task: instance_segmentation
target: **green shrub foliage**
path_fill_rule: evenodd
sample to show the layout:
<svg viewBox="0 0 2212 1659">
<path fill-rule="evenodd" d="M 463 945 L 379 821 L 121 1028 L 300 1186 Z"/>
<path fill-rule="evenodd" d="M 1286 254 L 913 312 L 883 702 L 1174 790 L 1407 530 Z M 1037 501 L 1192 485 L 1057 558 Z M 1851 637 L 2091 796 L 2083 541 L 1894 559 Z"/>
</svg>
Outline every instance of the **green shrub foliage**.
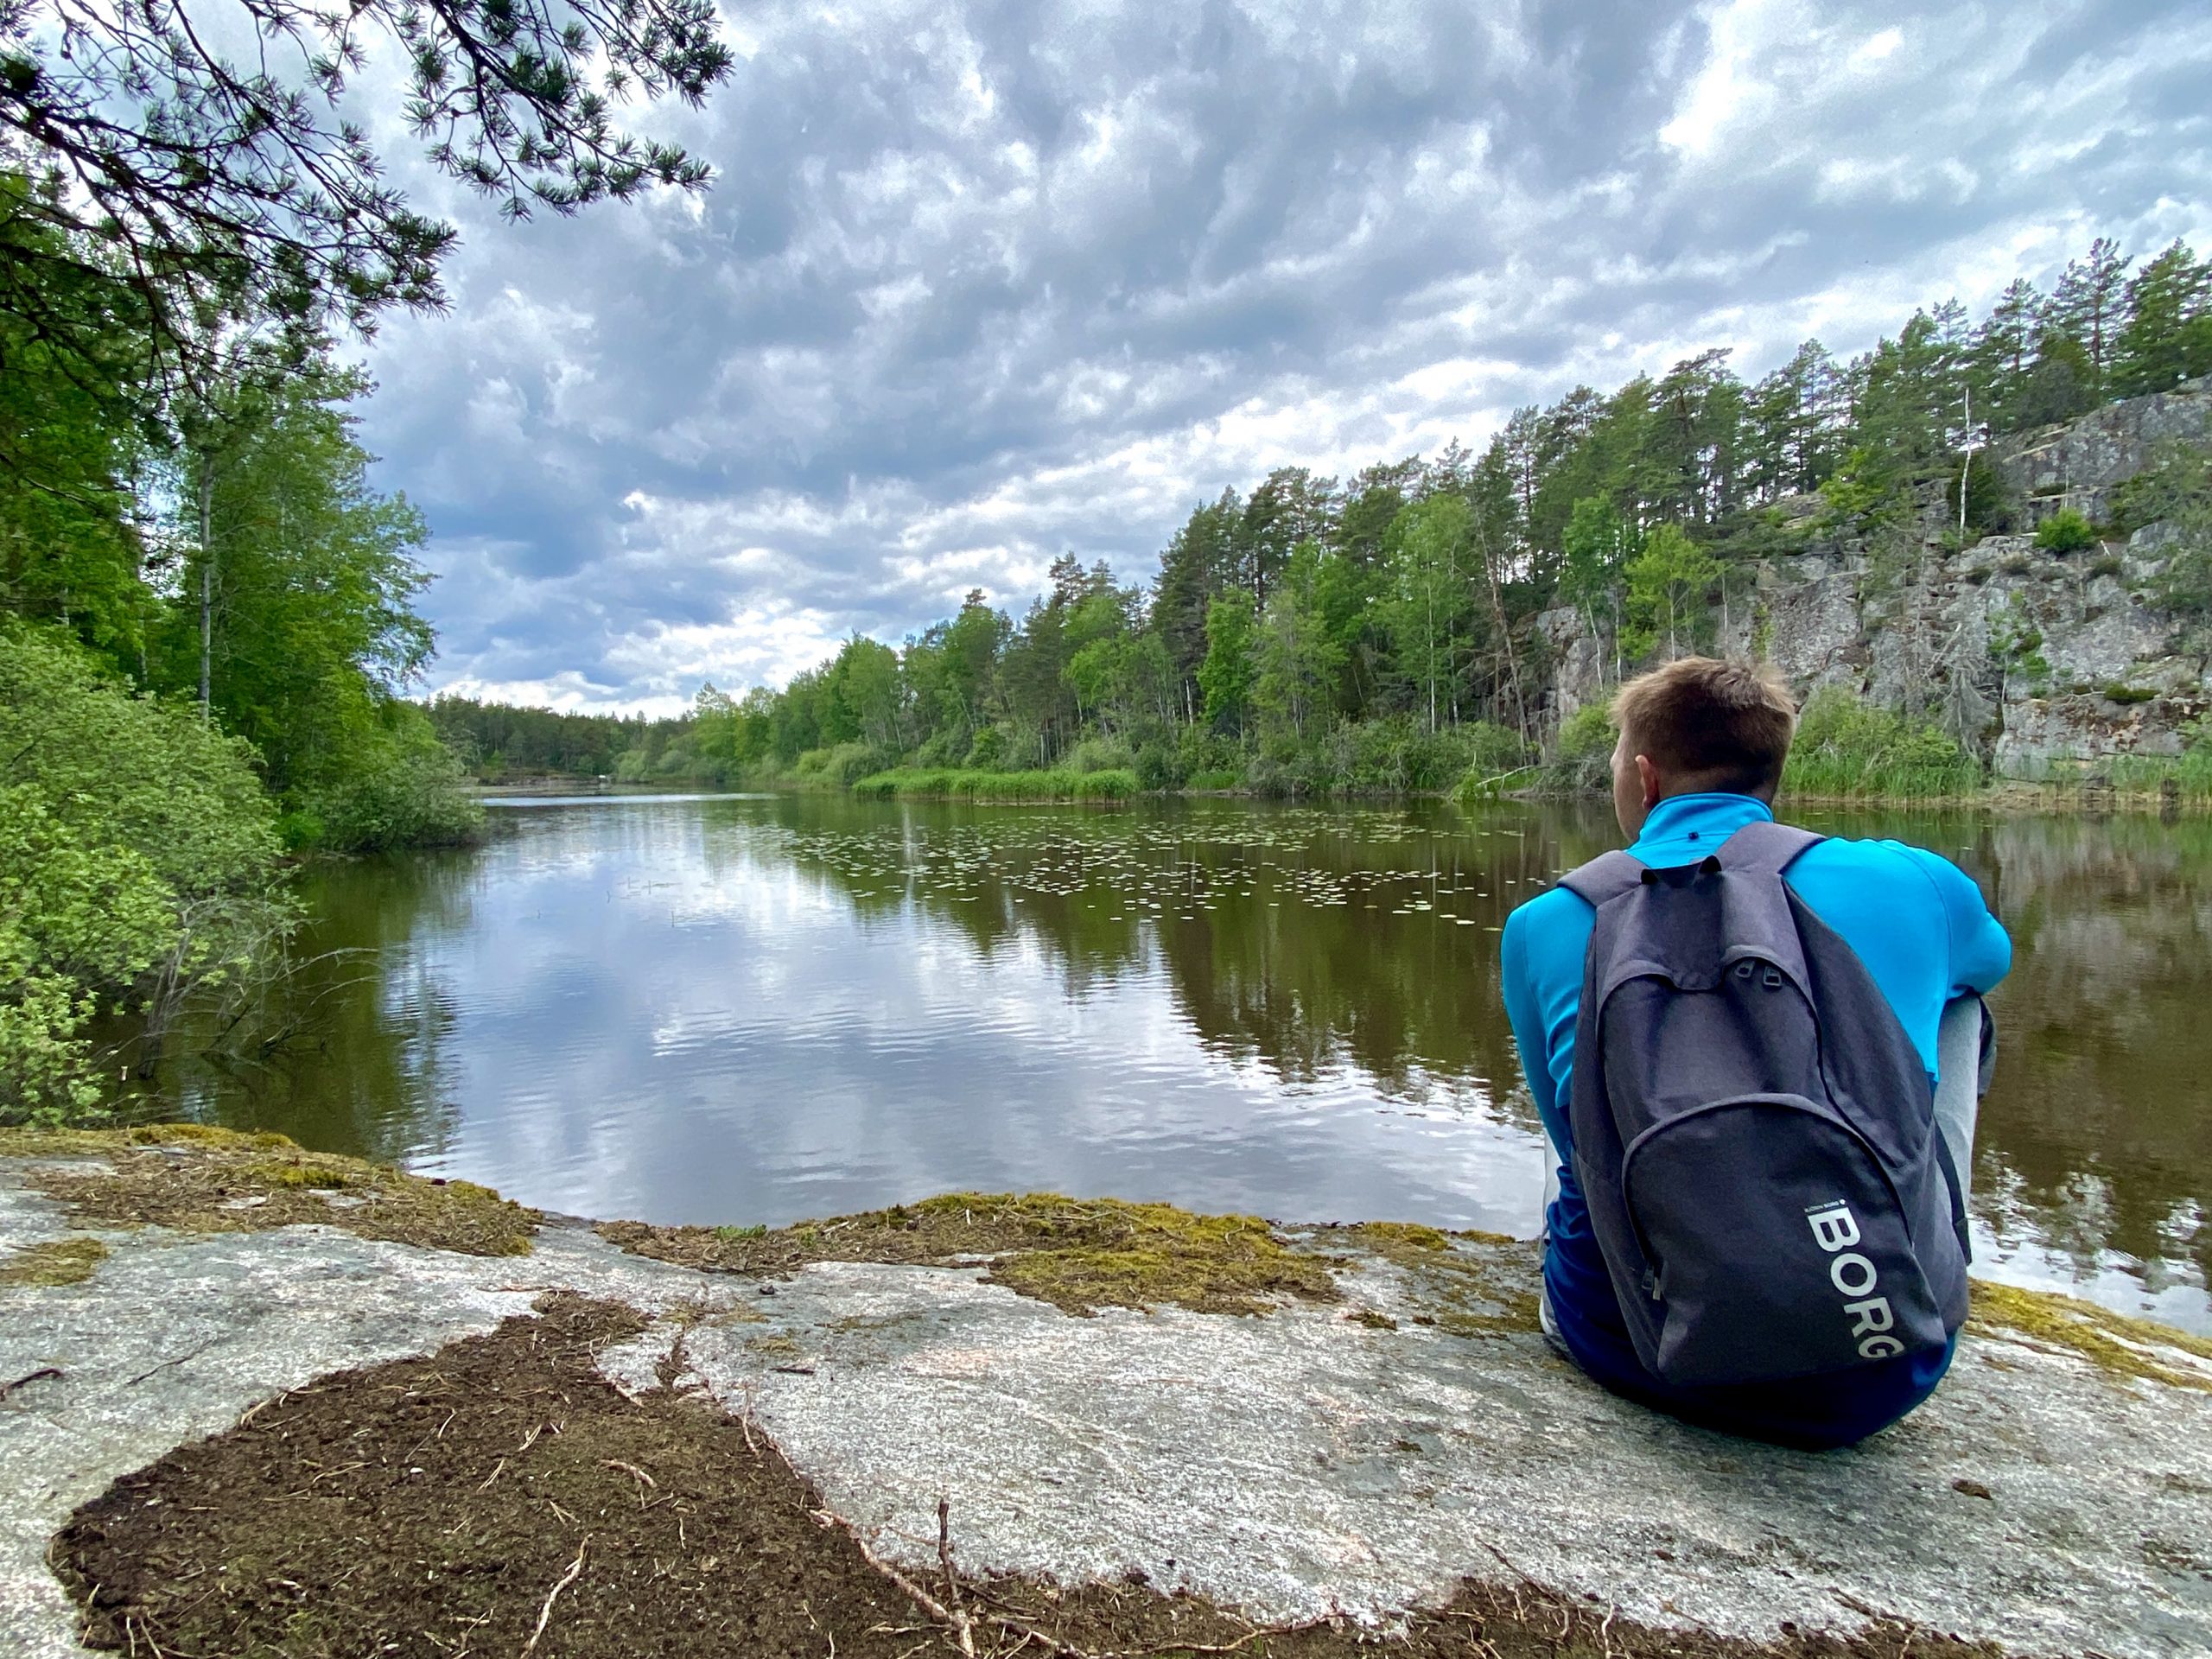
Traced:
<svg viewBox="0 0 2212 1659">
<path fill-rule="evenodd" d="M 0 747 L 14 762 L 0 798 L 0 1122 L 54 1119 L 88 1113 L 99 1104 L 86 1028 L 101 1010 L 128 1008 L 145 1013 L 156 1029 L 187 994 L 238 982 L 264 963 L 291 916 L 278 884 L 276 817 L 244 745 L 180 704 L 135 694 L 57 630 L 0 627 Z"/>
<path fill-rule="evenodd" d="M 2084 514 L 2068 507 L 2052 515 L 2037 526 L 2034 538 L 2036 545 L 2043 550 L 2057 554 L 2065 554 L 2084 550 L 2097 545 L 2099 537 Z"/>
</svg>

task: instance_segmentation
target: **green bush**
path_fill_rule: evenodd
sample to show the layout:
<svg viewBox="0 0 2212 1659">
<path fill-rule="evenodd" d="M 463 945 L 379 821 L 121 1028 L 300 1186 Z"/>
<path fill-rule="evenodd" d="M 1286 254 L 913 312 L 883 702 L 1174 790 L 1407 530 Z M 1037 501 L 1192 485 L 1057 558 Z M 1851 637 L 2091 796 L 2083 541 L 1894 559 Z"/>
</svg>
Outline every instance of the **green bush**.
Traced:
<svg viewBox="0 0 2212 1659">
<path fill-rule="evenodd" d="M 1086 773 L 1110 771 L 1135 771 L 1137 759 L 1128 743 L 1119 738 L 1091 737 L 1076 745 L 1064 758 L 1061 769 Z"/>
<path fill-rule="evenodd" d="M 863 779 L 884 772 L 896 759 L 864 743 L 855 741 L 801 753 L 791 774 L 795 785 L 801 788 L 847 789 Z"/>
<path fill-rule="evenodd" d="M 96 1115 L 100 1093 L 90 1074 L 95 1058 L 84 1029 L 100 1011 L 143 1012 L 156 1038 L 182 998 L 196 989 L 237 982 L 265 960 L 293 913 L 277 886 L 280 849 L 274 816 L 245 745 L 211 728 L 190 709 L 132 695 L 67 638 L 45 629 L 0 626 L 0 751 L 11 758 L 7 784 L 0 791 L 0 1122 L 62 1121 Z"/>
<path fill-rule="evenodd" d="M 1470 776 L 1488 777 L 1516 772 L 1528 766 L 1533 758 L 1531 747 L 1516 731 L 1492 722 L 1478 721 L 1459 727 L 1457 734 L 1465 761 L 1465 770 Z"/>
<path fill-rule="evenodd" d="M 1155 792 L 1178 790 L 1183 787 L 1185 774 L 1179 757 L 1175 750 L 1164 743 L 1154 742 L 1146 745 L 1138 752 L 1135 770 L 1141 789 Z"/>
<path fill-rule="evenodd" d="M 2142 687 L 2115 682 L 2104 686 L 2102 694 L 2107 701 L 2124 706 L 2138 704 L 2155 700 L 2159 694 L 2155 689 Z"/>
<path fill-rule="evenodd" d="M 971 745 L 969 734 L 964 727 L 955 727 L 931 733 L 915 753 L 914 764 L 925 769 L 958 766 L 967 760 Z"/>
<path fill-rule="evenodd" d="M 1539 781 L 1543 788 L 1567 791 L 1605 791 L 1611 788 L 1611 760 L 1618 735 L 1611 721 L 1609 699 L 1582 704 L 1561 723 L 1539 772 Z"/>
<path fill-rule="evenodd" d="M 2098 539 L 2094 528 L 2084 516 L 2075 509 L 2064 508 L 2045 519 L 2037 529 L 2033 541 L 2039 549 L 2055 554 L 2065 554 L 2086 550 L 2097 544 Z"/>
<path fill-rule="evenodd" d="M 330 785 L 302 793 L 281 827 L 292 845 L 345 852 L 374 852 L 412 846 L 426 847 L 469 844 L 481 836 L 484 810 L 467 791 L 466 774 L 456 756 L 438 737 L 428 717 L 410 704 L 396 704 L 389 711 L 388 722 L 350 757 L 347 769 Z"/>
<path fill-rule="evenodd" d="M 1828 798 L 1883 798 L 1919 799 L 1963 795 L 1980 787 L 1981 766 L 1938 728 L 1870 704 L 1847 689 L 1829 686 L 1814 694 L 1802 710 L 1783 780 L 1784 792 Z"/>
</svg>

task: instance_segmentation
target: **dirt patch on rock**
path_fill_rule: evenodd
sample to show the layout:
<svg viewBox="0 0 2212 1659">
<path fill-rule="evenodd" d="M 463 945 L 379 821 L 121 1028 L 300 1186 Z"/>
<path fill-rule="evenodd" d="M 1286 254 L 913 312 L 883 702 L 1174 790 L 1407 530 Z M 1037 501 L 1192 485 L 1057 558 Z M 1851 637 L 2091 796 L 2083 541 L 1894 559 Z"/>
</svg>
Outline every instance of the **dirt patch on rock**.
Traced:
<svg viewBox="0 0 2212 1659">
<path fill-rule="evenodd" d="M 1313 1659 L 1391 1650 L 1425 1659 L 1961 1659 L 1993 1651 L 1880 1618 L 1851 1638 L 1790 1636 L 1773 1645 L 1647 1628 L 1522 1578 L 1464 1585 L 1451 1604 L 1386 1634 L 1340 1621 L 1292 1630 L 1260 1629 L 1187 1595 L 1163 1595 L 1141 1580 L 1081 1586 L 881 1569 L 860 1536 L 830 1516 L 757 1428 L 666 1390 L 627 1397 L 601 1377 L 595 1356 L 644 1325 L 630 1309 L 560 1295 L 526 1317 L 424 1357 L 331 1376 L 255 1408 L 231 1432 L 172 1452 L 82 1508 L 53 1544 L 52 1562 L 83 1611 L 88 1644 L 152 1654 L 459 1659 L 485 1654 L 569 1659 L 705 1653 L 909 1659 L 963 1651 L 1006 1658 L 1023 1650 L 1073 1658 L 1226 1652 Z"/>
<path fill-rule="evenodd" d="M 1163 1205 L 1073 1198 L 1050 1193 L 1024 1195 L 954 1193 L 892 1208 L 781 1228 L 658 1227 L 627 1222 L 601 1224 L 601 1236 L 632 1253 L 704 1270 L 778 1277 L 813 1262 L 859 1262 L 938 1266 L 988 1262 L 987 1280 L 1084 1316 L 1106 1306 L 1143 1307 L 1170 1305 L 1211 1313 L 1254 1314 L 1284 1297 L 1325 1304 L 1342 1300 L 1325 1256 L 1300 1249 L 1261 1218 L 1236 1215 L 1202 1216 Z"/>
<path fill-rule="evenodd" d="M 281 1135 L 239 1133 L 196 1125 L 171 1124 L 105 1132 L 0 1131 L 0 1157 L 99 1156 L 105 1166 L 54 1166 L 32 1171 L 28 1184 L 60 1202 L 79 1221 L 112 1224 L 157 1224 L 188 1232 L 260 1231 L 306 1222 L 330 1225 L 365 1236 L 481 1255 L 526 1255 L 537 1219 L 536 1213 L 474 1183 L 416 1177 L 360 1159 L 308 1152 Z"/>
<path fill-rule="evenodd" d="M 232 1433 L 173 1452 L 81 1509 L 54 1547 L 54 1566 L 86 1611 L 86 1639 L 95 1647 L 200 1655 L 517 1655 L 546 1618 L 534 1652 L 546 1656 L 829 1652 L 893 1658 L 929 1636 L 925 1620 L 840 1536 L 810 1518 L 817 1500 L 747 1429 L 713 1409 L 658 1393 L 634 1404 L 599 1377 L 594 1361 L 601 1347 L 637 1333 L 644 1320 L 626 1309 L 561 1296 L 543 1311 L 425 1358 L 335 1376 L 257 1408 Z"/>
</svg>

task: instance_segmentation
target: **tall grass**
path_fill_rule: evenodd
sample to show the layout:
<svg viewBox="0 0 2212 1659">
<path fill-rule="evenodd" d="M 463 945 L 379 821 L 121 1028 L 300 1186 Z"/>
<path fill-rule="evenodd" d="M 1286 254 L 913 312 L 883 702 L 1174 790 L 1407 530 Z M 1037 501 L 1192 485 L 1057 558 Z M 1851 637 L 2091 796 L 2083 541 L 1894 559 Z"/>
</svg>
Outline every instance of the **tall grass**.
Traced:
<svg viewBox="0 0 2212 1659">
<path fill-rule="evenodd" d="M 1815 693 L 1804 706 L 1783 779 L 1784 794 L 1826 798 L 1918 800 L 1962 796 L 1978 791 L 1986 781 L 1980 765 L 1939 728 L 1868 703 L 1842 687 L 1827 687 Z"/>
<path fill-rule="evenodd" d="M 1135 772 L 1120 768 L 1084 772 L 1065 771 L 997 772 L 969 769 L 902 767 L 888 770 L 859 779 L 851 785 L 853 794 L 869 798 L 926 798 L 1001 802 L 1050 801 L 1108 801 L 1131 798 L 1140 791 Z"/>
<path fill-rule="evenodd" d="M 2113 783 L 2120 791 L 2160 793 L 2171 779 L 2183 799 L 2199 804 L 2212 803 L 2212 731 L 2201 723 L 2191 731 L 2190 745 L 2178 756 L 2159 756 L 2136 754 L 2114 757 L 2108 771 Z"/>
</svg>

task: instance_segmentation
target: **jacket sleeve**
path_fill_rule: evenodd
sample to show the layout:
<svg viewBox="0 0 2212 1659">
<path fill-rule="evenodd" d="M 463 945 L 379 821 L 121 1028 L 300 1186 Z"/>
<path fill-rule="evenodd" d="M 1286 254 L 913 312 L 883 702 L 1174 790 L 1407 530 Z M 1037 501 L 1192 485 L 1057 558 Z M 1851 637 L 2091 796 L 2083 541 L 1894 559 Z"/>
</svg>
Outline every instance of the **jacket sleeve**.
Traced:
<svg viewBox="0 0 2212 1659">
<path fill-rule="evenodd" d="M 1929 853 L 1923 859 L 1943 902 L 1946 916 L 1949 963 L 1949 994 L 1954 996 L 1986 994 L 2006 976 L 2012 965 L 2012 944 L 2005 929 L 1989 910 L 1978 884 L 1948 860 Z"/>
<path fill-rule="evenodd" d="M 1586 901 L 1562 889 L 1554 889 L 1520 906 L 1509 917 L 1501 942 L 1501 982 L 1505 1008 L 1528 1083 L 1547 1133 L 1563 1154 L 1572 1147 L 1566 1125 L 1584 960 L 1595 914 Z"/>
</svg>

